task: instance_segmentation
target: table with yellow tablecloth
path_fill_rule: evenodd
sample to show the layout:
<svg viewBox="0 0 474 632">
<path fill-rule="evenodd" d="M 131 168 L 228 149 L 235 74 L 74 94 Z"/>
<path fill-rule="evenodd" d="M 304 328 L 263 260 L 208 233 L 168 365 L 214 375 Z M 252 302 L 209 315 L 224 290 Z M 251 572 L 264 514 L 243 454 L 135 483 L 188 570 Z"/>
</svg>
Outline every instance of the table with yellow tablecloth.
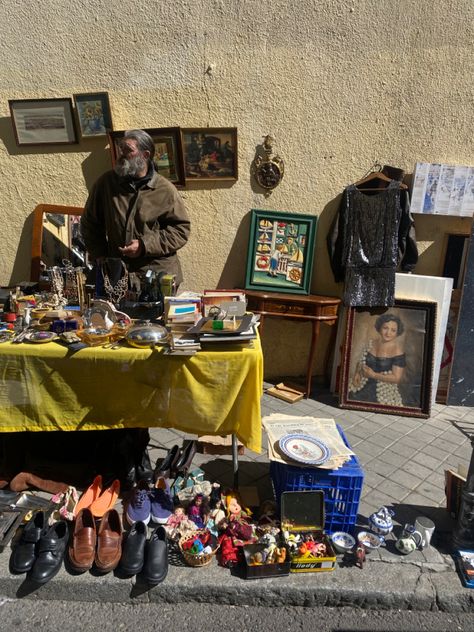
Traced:
<svg viewBox="0 0 474 632">
<path fill-rule="evenodd" d="M 250 346 L 242 344 L 213 344 L 190 356 L 167 354 L 164 349 L 139 349 L 122 346 L 115 348 L 91 347 L 74 351 L 55 342 L 40 344 L 19 344 L 5 343 L 0 345 L 0 432 L 45 431 L 61 430 L 65 431 L 163 427 L 177 429 L 194 434 L 219 435 L 234 434 L 249 449 L 259 452 L 261 448 L 261 422 L 260 403 L 263 381 L 263 359 L 260 342 L 257 338 Z"/>
</svg>

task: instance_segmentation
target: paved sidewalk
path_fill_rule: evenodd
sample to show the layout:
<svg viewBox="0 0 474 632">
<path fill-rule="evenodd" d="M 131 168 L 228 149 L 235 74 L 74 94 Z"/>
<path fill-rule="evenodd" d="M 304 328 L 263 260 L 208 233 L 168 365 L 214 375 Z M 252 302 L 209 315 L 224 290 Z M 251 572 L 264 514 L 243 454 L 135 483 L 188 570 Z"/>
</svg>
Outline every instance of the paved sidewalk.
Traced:
<svg viewBox="0 0 474 632">
<path fill-rule="evenodd" d="M 454 524 L 445 509 L 444 469 L 457 469 L 459 462 L 468 467 L 471 455 L 470 433 L 474 433 L 474 410 L 470 408 L 435 405 L 429 420 L 338 409 L 336 398 L 315 384 L 310 398 L 291 405 L 265 394 L 262 399 L 262 416 L 276 412 L 298 416 L 332 417 L 343 429 L 365 472 L 365 478 L 358 518 L 359 528 L 367 528 L 367 517 L 384 505 L 394 510 L 394 532 L 419 515 L 426 515 L 436 523 L 436 530 L 432 546 L 424 551 L 416 551 L 408 556 L 401 556 L 394 547 L 395 535 L 389 536 L 386 547 L 370 553 L 363 570 L 346 563 L 340 555 L 334 572 L 292 574 L 288 577 L 250 581 L 242 580 L 216 564 L 203 568 L 191 568 L 184 565 L 177 556 L 172 556 L 168 578 L 164 583 L 152 589 L 135 582 L 135 578 L 123 579 L 113 575 L 95 576 L 89 573 L 74 577 L 62 569 L 56 578 L 38 590 L 33 590 L 22 577 L 11 576 L 8 571 L 9 550 L 0 555 L 0 596 L 91 601 L 125 602 L 131 600 L 175 603 L 192 601 L 270 606 L 287 604 L 308 606 L 325 605 L 349 605 L 368 607 L 432 610 L 440 609 L 449 612 L 474 610 L 474 591 L 463 587 L 455 569 L 450 552 L 450 535 Z M 239 459 L 239 481 L 241 486 L 256 486 L 261 501 L 273 497 L 265 438 L 261 455 L 247 451 Z M 210 478 L 231 487 L 233 480 L 231 457 L 197 454 L 194 463 L 203 467 Z M 177 431 L 160 429 L 151 431 L 151 462 L 165 455 L 167 449 L 187 436 Z"/>
</svg>

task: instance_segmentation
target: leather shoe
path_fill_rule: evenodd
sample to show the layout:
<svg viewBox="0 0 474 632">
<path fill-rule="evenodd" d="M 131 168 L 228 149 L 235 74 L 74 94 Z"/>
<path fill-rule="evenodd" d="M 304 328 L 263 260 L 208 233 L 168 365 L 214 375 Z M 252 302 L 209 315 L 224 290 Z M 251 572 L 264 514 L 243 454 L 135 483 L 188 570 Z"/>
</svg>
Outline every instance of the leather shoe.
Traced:
<svg viewBox="0 0 474 632">
<path fill-rule="evenodd" d="M 38 544 L 37 551 L 37 558 L 31 570 L 28 574 L 29 579 L 38 584 L 44 584 L 56 575 L 60 568 L 63 560 L 68 541 L 69 535 L 68 526 L 66 521 L 61 520 L 54 523 L 47 531 L 43 532 Z"/>
<path fill-rule="evenodd" d="M 138 521 L 133 524 L 131 529 L 123 546 L 123 550 L 119 568 L 125 575 L 135 575 L 141 572 L 144 564 L 145 548 L 147 536 L 147 529 L 146 524 L 142 521 Z"/>
<path fill-rule="evenodd" d="M 186 477 L 189 468 L 196 453 L 197 449 L 197 442 L 194 440 L 187 440 L 183 442 L 181 454 L 179 458 L 175 463 L 173 469 L 175 474 L 181 474 Z"/>
<path fill-rule="evenodd" d="M 162 461 L 159 466 L 156 463 L 154 474 L 154 479 L 155 481 L 161 478 L 170 478 L 175 468 L 175 464 L 180 457 L 180 450 L 178 445 L 176 444 L 169 450 L 165 457 Z"/>
<path fill-rule="evenodd" d="M 145 562 L 142 573 L 143 578 L 151 585 L 155 585 L 160 583 L 166 578 L 168 571 L 168 553 L 167 536 L 165 528 L 160 525 L 152 533 L 146 544 L 145 557 Z"/>
<path fill-rule="evenodd" d="M 95 521 L 90 509 L 84 508 L 79 511 L 75 519 L 74 528 L 70 544 L 68 550 L 69 561 L 72 569 L 78 572 L 84 572 L 90 569 L 94 563 L 97 535 Z"/>
<path fill-rule="evenodd" d="M 115 569 L 119 563 L 122 551 L 122 526 L 119 514 L 116 509 L 111 509 L 106 512 L 101 521 L 97 537 L 97 548 L 95 556 L 95 564 L 97 569 L 101 572 L 105 573 Z"/>
<path fill-rule="evenodd" d="M 34 515 L 25 525 L 17 545 L 13 550 L 10 559 L 10 572 L 14 574 L 20 574 L 28 572 L 32 568 L 36 558 L 36 546 L 39 541 L 45 527 L 45 515 L 43 511 L 37 511 Z"/>
</svg>

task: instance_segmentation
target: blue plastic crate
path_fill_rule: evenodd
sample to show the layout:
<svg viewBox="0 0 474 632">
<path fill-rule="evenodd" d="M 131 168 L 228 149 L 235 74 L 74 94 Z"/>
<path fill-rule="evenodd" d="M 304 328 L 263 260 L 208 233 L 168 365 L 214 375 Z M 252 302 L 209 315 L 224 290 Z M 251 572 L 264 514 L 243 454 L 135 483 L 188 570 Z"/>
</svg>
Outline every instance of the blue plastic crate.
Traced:
<svg viewBox="0 0 474 632">
<path fill-rule="evenodd" d="M 270 474 L 272 481 L 276 500 L 279 506 L 282 493 L 292 491 L 307 491 L 320 490 L 324 491 L 325 507 L 325 521 L 324 530 L 329 535 L 340 530 L 352 533 L 356 522 L 363 483 L 364 473 L 356 456 L 354 454 L 342 467 L 336 470 L 327 470 L 319 468 L 305 468 L 283 464 L 272 460 L 270 467 Z M 337 425 L 338 430 L 346 446 L 351 448 L 341 427 Z"/>
</svg>

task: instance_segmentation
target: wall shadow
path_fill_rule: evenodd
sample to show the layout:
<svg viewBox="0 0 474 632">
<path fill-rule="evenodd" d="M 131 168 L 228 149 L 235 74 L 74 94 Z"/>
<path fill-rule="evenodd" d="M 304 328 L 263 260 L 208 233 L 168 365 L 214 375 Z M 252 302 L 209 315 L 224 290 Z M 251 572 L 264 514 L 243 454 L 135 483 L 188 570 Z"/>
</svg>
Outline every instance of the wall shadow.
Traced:
<svg viewBox="0 0 474 632">
<path fill-rule="evenodd" d="M 221 273 L 218 283 L 218 287 L 225 288 L 231 288 L 235 287 L 244 288 L 245 283 L 247 255 L 250 224 L 251 210 L 245 214 L 236 230 L 235 237 Z"/>
</svg>

